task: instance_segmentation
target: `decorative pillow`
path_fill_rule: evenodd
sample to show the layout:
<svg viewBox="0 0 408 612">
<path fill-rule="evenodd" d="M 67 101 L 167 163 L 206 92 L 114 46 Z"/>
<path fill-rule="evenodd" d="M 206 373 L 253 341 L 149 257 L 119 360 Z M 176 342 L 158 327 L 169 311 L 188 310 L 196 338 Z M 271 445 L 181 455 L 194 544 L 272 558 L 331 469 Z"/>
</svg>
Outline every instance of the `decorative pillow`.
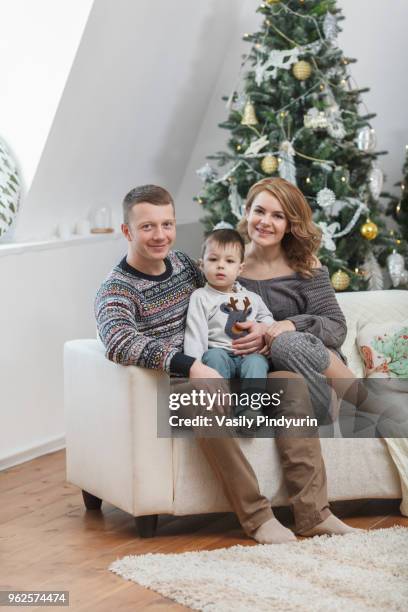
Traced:
<svg viewBox="0 0 408 612">
<path fill-rule="evenodd" d="M 365 377 L 394 378 L 408 378 L 408 320 L 399 322 L 373 323 L 369 323 L 358 325 L 357 332 L 357 344 L 361 355 L 365 365 Z"/>
</svg>

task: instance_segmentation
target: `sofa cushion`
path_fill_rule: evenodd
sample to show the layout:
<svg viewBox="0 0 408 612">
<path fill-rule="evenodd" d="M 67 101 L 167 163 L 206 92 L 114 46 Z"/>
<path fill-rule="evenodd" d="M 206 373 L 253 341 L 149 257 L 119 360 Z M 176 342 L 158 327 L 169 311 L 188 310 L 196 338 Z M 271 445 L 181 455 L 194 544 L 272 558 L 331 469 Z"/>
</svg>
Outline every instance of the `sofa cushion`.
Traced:
<svg viewBox="0 0 408 612">
<path fill-rule="evenodd" d="M 370 323 L 358 324 L 357 343 L 362 358 L 364 362 L 365 372 L 365 376 L 370 377 L 393 378 L 399 377 L 408 378 L 408 319 L 404 323 L 398 322 Z"/>
<path fill-rule="evenodd" d="M 335 294 L 340 306 L 345 316 L 348 330 L 346 339 L 342 347 L 342 350 L 347 358 L 349 367 L 357 377 L 364 378 L 364 366 L 356 342 L 358 324 L 369 323 L 383 323 L 384 317 L 388 320 L 402 323 L 406 318 L 406 314 L 408 311 L 408 291 L 400 290 L 386 291 L 348 292 Z"/>
</svg>

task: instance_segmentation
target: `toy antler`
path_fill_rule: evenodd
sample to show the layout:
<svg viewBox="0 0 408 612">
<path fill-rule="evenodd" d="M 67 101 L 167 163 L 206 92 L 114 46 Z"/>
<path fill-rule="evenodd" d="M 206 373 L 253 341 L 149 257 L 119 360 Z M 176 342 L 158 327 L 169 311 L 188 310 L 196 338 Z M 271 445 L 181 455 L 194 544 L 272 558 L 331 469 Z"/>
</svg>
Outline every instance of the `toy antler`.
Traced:
<svg viewBox="0 0 408 612">
<path fill-rule="evenodd" d="M 233 298 L 232 295 L 228 304 L 230 306 L 232 310 L 237 311 L 236 305 L 237 305 L 238 300 Z"/>
<path fill-rule="evenodd" d="M 249 308 L 251 304 L 251 303 L 248 297 L 246 296 L 244 299 L 243 303 L 244 305 L 244 311 L 242 312 L 246 313 Z"/>
</svg>

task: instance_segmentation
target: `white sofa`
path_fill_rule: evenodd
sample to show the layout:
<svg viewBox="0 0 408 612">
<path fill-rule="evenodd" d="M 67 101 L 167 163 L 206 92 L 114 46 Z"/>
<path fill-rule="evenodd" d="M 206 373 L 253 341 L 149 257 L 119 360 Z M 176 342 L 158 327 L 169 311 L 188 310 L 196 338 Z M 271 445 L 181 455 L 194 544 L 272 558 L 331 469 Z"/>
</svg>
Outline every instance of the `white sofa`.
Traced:
<svg viewBox="0 0 408 612">
<path fill-rule="evenodd" d="M 65 346 L 65 407 L 67 463 L 67 480 L 83 490 L 87 508 L 99 508 L 102 499 L 137 517 L 141 535 L 153 535 L 157 514 L 185 515 L 189 514 L 227 511 L 231 508 L 194 439 L 157 437 L 157 395 L 168 387 L 167 374 L 131 366 L 120 366 L 106 359 L 103 346 L 97 339 L 70 340 Z M 384 498 L 401 498 L 401 489 L 399 476 L 383 440 L 378 438 L 351 439 L 339 438 L 322 438 L 321 443 L 327 471 L 329 500 Z M 383 322 L 404 320 L 408 311 L 408 291 L 394 290 L 337 294 L 338 300 L 347 319 L 348 335 L 343 347 L 351 368 L 357 376 L 363 376 L 362 364 L 355 342 L 357 321 Z M 274 439 L 240 439 L 244 452 L 257 474 L 261 490 L 271 501 L 272 506 L 285 505 L 288 501 Z"/>
</svg>

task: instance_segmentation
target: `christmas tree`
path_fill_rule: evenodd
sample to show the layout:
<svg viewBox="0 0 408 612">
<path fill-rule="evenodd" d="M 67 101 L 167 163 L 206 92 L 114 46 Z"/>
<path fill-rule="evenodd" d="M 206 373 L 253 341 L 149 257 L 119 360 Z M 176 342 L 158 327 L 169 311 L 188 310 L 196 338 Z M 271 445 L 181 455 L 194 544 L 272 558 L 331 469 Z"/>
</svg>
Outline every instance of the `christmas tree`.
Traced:
<svg viewBox="0 0 408 612">
<path fill-rule="evenodd" d="M 319 256 L 323 264 L 328 265 L 334 287 L 339 290 L 382 289 L 382 275 L 378 261 L 393 251 L 394 240 L 385 227 L 384 215 L 380 209 L 379 200 L 384 177 L 376 159 L 385 152 L 376 150 L 375 132 L 369 123 L 375 114 L 360 114 L 359 106 L 364 89 L 354 88 L 347 66 L 356 60 L 346 57 L 336 43 L 340 22 L 343 18 L 335 0 L 265 0 L 256 10 L 264 16 L 260 30 L 244 36 L 250 47 L 243 60 L 240 84 L 227 100 L 228 119 L 219 126 L 230 131 L 226 150 L 207 157 L 212 160 L 197 171 L 204 183 L 202 191 L 196 199 L 206 212 L 203 222 L 207 230 L 226 225 L 235 227 L 243 212 L 244 199 L 251 185 L 264 177 L 280 176 L 296 184 L 304 194 L 312 208 L 315 222 L 322 229 L 322 243 Z"/>
</svg>

